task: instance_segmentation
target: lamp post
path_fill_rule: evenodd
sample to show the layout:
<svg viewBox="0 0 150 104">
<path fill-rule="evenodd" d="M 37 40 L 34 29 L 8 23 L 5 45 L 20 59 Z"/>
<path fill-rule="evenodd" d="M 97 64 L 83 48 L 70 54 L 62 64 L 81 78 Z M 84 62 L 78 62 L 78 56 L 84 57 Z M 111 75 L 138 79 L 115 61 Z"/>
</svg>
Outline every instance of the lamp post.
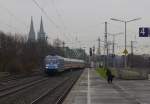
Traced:
<svg viewBox="0 0 150 104">
<path fill-rule="evenodd" d="M 84 59 L 86 62 L 86 50 L 85 52 L 86 47 L 83 47 L 84 53 Z"/>
<path fill-rule="evenodd" d="M 126 51 L 127 51 L 126 46 L 127 40 L 126 35 L 127 31 L 126 29 L 127 25 L 126 27 L 127 23 L 139 20 L 142 18 L 137 18 L 130 20 L 124 21 L 126 20 L 121 20 L 113 18 L 109 18 L 114 21 L 123 22 L 125 25 L 125 50 L 123 51 Z M 125 53 L 125 58 L 124 63 L 125 69 L 127 66 L 127 59 L 126 54 L 127 56 L 126 52 Z"/>
</svg>

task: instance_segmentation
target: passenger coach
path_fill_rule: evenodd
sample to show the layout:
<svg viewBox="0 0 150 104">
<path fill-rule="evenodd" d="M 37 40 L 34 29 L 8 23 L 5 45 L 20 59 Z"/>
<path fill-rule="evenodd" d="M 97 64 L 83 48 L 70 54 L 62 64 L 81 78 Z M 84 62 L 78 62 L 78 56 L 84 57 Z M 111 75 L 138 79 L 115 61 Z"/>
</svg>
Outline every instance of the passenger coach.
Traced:
<svg viewBox="0 0 150 104">
<path fill-rule="evenodd" d="M 57 55 L 55 56 L 53 56 L 49 55 L 45 57 L 44 62 L 44 68 L 43 68 L 45 73 L 50 74 L 58 72 L 60 72 L 71 69 L 80 69 L 85 68 L 85 62 L 82 60 L 75 59 L 65 58 Z"/>
</svg>

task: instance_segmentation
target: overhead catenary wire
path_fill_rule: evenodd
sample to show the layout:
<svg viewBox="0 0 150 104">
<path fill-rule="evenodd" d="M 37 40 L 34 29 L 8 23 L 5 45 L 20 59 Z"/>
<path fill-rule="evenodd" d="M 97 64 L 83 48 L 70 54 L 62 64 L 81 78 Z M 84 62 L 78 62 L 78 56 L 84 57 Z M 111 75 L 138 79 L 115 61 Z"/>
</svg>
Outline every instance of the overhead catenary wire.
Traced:
<svg viewBox="0 0 150 104">
<path fill-rule="evenodd" d="M 59 19 L 64 28 L 65 30 L 66 28 L 66 26 L 62 18 L 62 16 L 58 9 L 57 8 L 55 4 L 55 0 L 52 0 L 52 3 L 57 15 L 57 16 Z"/>
<path fill-rule="evenodd" d="M 63 26 L 63 28 L 65 31 L 68 30 L 68 29 L 65 24 L 63 20 L 62 15 L 59 11 L 55 4 L 55 0 L 52 0 L 52 3 L 58 17 L 60 21 Z M 69 40 L 70 40 L 74 41 L 71 39 L 74 39 L 74 37 L 70 34 L 71 35 L 67 34 L 66 36 L 66 33 L 62 34 L 66 37 L 67 37 L 68 41 Z M 67 36 L 67 35 L 68 35 L 69 36 Z M 68 37 L 69 37 L 70 38 L 68 38 Z M 76 40 L 75 39 L 75 41 L 76 41 Z"/>
<path fill-rule="evenodd" d="M 53 7 L 54 7 L 57 15 L 60 21 L 64 28 L 65 30 L 66 28 L 66 27 L 63 20 L 61 15 L 59 11 L 58 10 L 55 5 L 55 1 L 53 0 L 52 1 Z M 67 39 L 67 40 L 71 41 L 70 40 L 66 35 L 66 33 L 63 33 L 63 34 Z"/>
<path fill-rule="evenodd" d="M 51 19 L 47 13 L 39 4 L 36 0 L 32 0 L 34 3 L 42 12 L 47 18 L 56 28 L 57 29 L 60 31 L 60 27 Z M 70 39 L 65 35 L 67 34 L 62 34 L 67 38 L 70 42 Z M 75 52 L 74 54 L 76 54 Z"/>
<path fill-rule="evenodd" d="M 9 28 L 16 30 L 18 30 L 18 28 L 13 26 L 13 25 L 8 24 L 3 22 L 0 23 L 3 25 L 4 25 Z M 14 32 L 16 33 L 23 34 L 22 32 Z M 10 33 L 12 34 L 11 31 Z M 0 31 L 2 31 L 1 29 Z M 7 30 L 7 32 L 8 32 L 8 31 Z"/>
<path fill-rule="evenodd" d="M 60 28 L 61 27 L 57 25 L 53 20 L 47 13 L 43 8 L 44 7 L 41 7 L 39 3 L 35 0 L 32 0 L 33 2 L 41 11 L 47 18 L 56 28 L 57 30 L 58 28 L 59 33 L 61 31 Z M 67 34 L 63 34 L 67 39 L 67 40 L 71 41 L 70 40 L 66 35 Z"/>
<path fill-rule="evenodd" d="M 62 18 L 62 15 L 60 13 L 57 8 L 55 4 L 55 1 L 54 0 L 52 0 L 53 7 L 55 8 L 56 13 L 60 21 L 60 20 L 65 30 L 67 30 L 67 28 Z M 73 41 L 72 39 L 74 39 L 75 41 L 77 41 L 72 35 L 70 35 L 68 37 L 66 35 L 65 33 L 63 34 L 65 37 L 67 37 L 67 39 L 70 41 L 70 40 Z M 76 50 L 74 51 L 74 54 L 77 56 L 78 56 L 78 51 Z M 76 43 L 76 42 L 73 42 Z M 69 37 L 69 38 L 68 38 Z M 78 42 L 77 43 L 78 43 Z M 79 42 L 80 43 L 80 42 Z M 81 47 L 80 48 L 81 48 Z"/>
<path fill-rule="evenodd" d="M 63 28 L 65 31 L 68 30 L 67 26 L 66 26 L 64 21 L 63 20 L 62 15 L 59 11 L 55 4 L 55 0 L 52 0 L 52 3 L 58 17 L 60 21 L 63 26 Z M 67 37 L 68 40 L 72 40 L 73 42 L 72 38 L 73 39 L 75 38 L 71 35 L 67 36 L 69 34 L 66 35 L 65 33 L 63 34 L 66 38 Z M 68 37 L 69 37 L 69 38 L 68 39 Z"/>
<path fill-rule="evenodd" d="M 36 6 L 38 6 L 39 9 L 45 14 L 45 16 L 50 20 L 51 23 L 53 23 L 58 30 L 58 25 L 48 16 L 47 12 L 39 4 L 36 0 L 32 0 L 36 4 Z M 56 9 L 57 14 L 59 16 L 59 18 L 63 19 L 60 17 L 61 16 L 57 9 Z M 63 34 L 70 41 L 71 39 L 69 39 L 71 37 L 69 36 L 69 38 L 66 36 L 66 34 Z M 63 25 L 64 25 L 64 24 Z M 65 27 L 65 26 L 64 26 Z M 60 29 L 60 28 L 59 28 Z M 72 36 L 71 36 L 72 37 Z M 72 39 L 73 39 L 73 38 Z"/>
<path fill-rule="evenodd" d="M 26 30 L 28 27 L 24 21 L 23 21 L 19 18 L 9 9 L 5 6 L 1 4 L 0 3 L 0 8 L 4 9 L 10 16 L 14 17 L 15 20 L 19 23 L 23 25 Z M 15 30 L 19 30 L 17 28 L 5 23 L 3 23 L 7 26 L 13 28 L 15 28 Z"/>
<path fill-rule="evenodd" d="M 59 29 L 59 26 L 51 19 L 47 13 L 39 4 L 36 0 L 32 0 L 34 4 L 38 7 L 47 18 L 56 28 L 57 29 Z"/>
</svg>

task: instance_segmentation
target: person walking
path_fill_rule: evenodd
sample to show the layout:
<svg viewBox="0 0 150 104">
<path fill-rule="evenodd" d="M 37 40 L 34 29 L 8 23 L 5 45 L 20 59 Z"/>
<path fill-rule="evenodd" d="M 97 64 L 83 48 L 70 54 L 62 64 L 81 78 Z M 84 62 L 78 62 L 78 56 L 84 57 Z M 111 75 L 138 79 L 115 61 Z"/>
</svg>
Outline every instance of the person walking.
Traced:
<svg viewBox="0 0 150 104">
<path fill-rule="evenodd" d="M 112 83 L 113 79 L 114 76 L 112 74 L 110 69 L 109 71 L 108 67 L 106 70 L 107 80 L 108 83 Z"/>
</svg>

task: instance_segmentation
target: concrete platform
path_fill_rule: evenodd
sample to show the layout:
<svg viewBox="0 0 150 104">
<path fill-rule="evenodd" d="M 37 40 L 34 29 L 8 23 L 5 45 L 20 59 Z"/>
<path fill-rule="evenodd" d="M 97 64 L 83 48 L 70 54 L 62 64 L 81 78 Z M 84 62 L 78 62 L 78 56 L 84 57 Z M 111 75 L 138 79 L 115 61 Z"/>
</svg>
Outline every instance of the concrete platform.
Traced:
<svg viewBox="0 0 150 104">
<path fill-rule="evenodd" d="M 118 80 L 114 80 L 113 84 L 108 84 L 106 81 L 106 80 L 101 79 L 94 69 L 86 69 L 83 73 L 79 79 L 76 84 L 68 95 L 63 104 L 150 104 L 150 81 L 146 80 L 132 80 L 128 81 Z"/>
</svg>

